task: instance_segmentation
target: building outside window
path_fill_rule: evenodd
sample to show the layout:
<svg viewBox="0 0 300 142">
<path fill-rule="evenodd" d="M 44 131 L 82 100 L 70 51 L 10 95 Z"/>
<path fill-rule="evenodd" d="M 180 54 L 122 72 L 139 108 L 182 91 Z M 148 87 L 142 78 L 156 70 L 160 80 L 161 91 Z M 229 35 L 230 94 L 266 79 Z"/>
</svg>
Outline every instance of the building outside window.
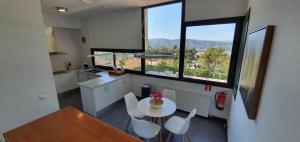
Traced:
<svg viewBox="0 0 300 142">
<path fill-rule="evenodd" d="M 134 55 L 134 53 L 117 53 L 116 56 L 116 63 L 118 68 L 122 68 L 130 70 L 139 71 L 141 71 L 141 60 L 140 58 L 136 58 Z"/>
</svg>

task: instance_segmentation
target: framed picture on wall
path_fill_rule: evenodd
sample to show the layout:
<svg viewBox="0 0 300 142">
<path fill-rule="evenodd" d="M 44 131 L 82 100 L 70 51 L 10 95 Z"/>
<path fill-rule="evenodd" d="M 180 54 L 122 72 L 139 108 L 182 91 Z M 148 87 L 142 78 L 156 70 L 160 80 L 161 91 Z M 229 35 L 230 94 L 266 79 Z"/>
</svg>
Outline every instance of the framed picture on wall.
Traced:
<svg viewBox="0 0 300 142">
<path fill-rule="evenodd" d="M 241 43 L 240 44 L 238 57 L 236 69 L 235 78 L 233 87 L 233 91 L 234 99 L 235 99 L 237 94 L 239 83 L 241 69 L 243 58 L 244 50 L 247 37 L 248 33 L 248 29 L 250 17 L 251 9 L 250 7 L 246 14 L 244 19 L 243 28 L 241 39 Z"/>
<path fill-rule="evenodd" d="M 264 80 L 264 78 L 268 62 L 269 55 L 271 48 L 272 39 L 274 30 L 274 26 L 270 25 L 262 28 L 249 34 L 247 38 L 246 45 L 244 50 L 244 54 L 241 73 L 240 84 L 240 88 L 239 88 L 244 105 L 249 119 L 255 119 L 257 112 Z"/>
</svg>

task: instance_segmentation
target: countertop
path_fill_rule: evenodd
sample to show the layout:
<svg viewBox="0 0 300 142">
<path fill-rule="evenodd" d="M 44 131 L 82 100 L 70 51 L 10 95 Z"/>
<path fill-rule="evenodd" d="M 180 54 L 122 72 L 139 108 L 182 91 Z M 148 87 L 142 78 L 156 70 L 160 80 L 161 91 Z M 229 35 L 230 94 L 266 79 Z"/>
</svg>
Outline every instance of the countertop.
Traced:
<svg viewBox="0 0 300 142">
<path fill-rule="evenodd" d="M 67 73 L 79 71 L 78 69 L 75 69 L 71 70 L 61 70 L 53 71 L 53 74 L 54 76 L 63 74 L 67 74 Z"/>
<path fill-rule="evenodd" d="M 129 76 L 128 74 L 123 75 L 119 76 L 110 75 L 109 76 L 108 71 L 104 71 L 97 73 L 93 73 L 93 75 L 97 75 L 100 77 L 83 82 L 77 84 L 80 86 L 81 86 L 93 89 L 99 87 L 103 86 L 105 84 L 110 83 L 112 82 L 123 78 Z M 83 72 L 85 71 L 80 71 L 79 69 L 79 72 Z"/>
</svg>

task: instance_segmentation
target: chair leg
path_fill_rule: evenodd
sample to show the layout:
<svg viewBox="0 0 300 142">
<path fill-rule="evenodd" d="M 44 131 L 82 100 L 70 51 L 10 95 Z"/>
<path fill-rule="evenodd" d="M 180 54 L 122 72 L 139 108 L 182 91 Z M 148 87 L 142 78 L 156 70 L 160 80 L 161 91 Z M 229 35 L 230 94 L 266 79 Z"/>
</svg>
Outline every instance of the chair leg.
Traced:
<svg viewBox="0 0 300 142">
<path fill-rule="evenodd" d="M 159 116 L 158 121 L 160 123 L 158 123 L 161 127 L 162 122 L 162 118 L 160 117 Z M 159 134 L 160 132 L 160 142 L 162 142 L 162 130 L 160 130 Z"/>
<path fill-rule="evenodd" d="M 127 131 L 131 120 L 130 116 L 126 126 L 125 131 Z"/>
<path fill-rule="evenodd" d="M 187 132 L 187 134 L 189 142 L 192 142 L 192 140 L 191 136 L 189 132 Z"/>
<path fill-rule="evenodd" d="M 181 142 L 184 142 L 184 135 L 179 136 L 181 137 Z"/>
<path fill-rule="evenodd" d="M 171 139 L 173 134 L 170 132 L 169 132 L 166 142 L 169 142 Z"/>
<path fill-rule="evenodd" d="M 160 142 L 163 142 L 162 137 L 162 132 L 160 132 Z"/>
</svg>

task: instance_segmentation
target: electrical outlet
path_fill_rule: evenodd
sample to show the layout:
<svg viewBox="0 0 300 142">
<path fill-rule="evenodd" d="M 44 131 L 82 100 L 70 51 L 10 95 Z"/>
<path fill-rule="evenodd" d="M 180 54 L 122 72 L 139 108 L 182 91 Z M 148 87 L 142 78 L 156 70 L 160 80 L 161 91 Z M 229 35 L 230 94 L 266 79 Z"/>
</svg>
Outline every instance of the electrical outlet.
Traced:
<svg viewBox="0 0 300 142">
<path fill-rule="evenodd" d="M 44 100 L 48 98 L 48 95 L 40 95 L 39 98 L 39 100 Z"/>
</svg>

